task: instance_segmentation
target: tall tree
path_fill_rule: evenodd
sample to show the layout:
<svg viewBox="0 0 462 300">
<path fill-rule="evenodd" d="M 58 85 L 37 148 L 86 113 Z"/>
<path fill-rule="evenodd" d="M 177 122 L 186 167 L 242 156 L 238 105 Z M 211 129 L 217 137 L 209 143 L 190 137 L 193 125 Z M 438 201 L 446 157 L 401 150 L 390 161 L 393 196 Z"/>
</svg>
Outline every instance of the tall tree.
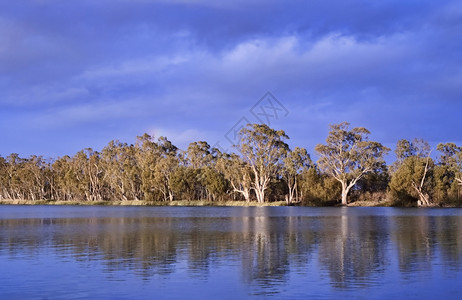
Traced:
<svg viewBox="0 0 462 300">
<path fill-rule="evenodd" d="M 315 148 L 319 155 L 318 166 L 325 172 L 341 183 L 342 187 L 342 205 L 348 205 L 348 195 L 350 191 L 365 174 L 381 169 L 385 167 L 384 155 L 390 150 L 378 142 L 367 140 L 370 133 L 366 128 L 360 127 L 349 129 L 350 123 L 344 122 L 339 124 L 331 125 L 329 134 L 326 140 L 326 144 L 318 144 Z"/>
<path fill-rule="evenodd" d="M 189 174 L 193 174 L 193 176 L 187 176 L 192 181 L 188 184 L 193 188 L 196 199 L 211 199 L 211 193 L 207 186 L 207 182 L 206 178 L 205 173 L 207 173 L 207 169 L 211 168 L 212 160 L 211 147 L 207 142 L 203 141 L 199 141 L 190 143 L 185 153 L 186 165 L 189 170 L 187 171 Z"/>
<path fill-rule="evenodd" d="M 434 163 L 430 156 L 431 152 L 431 148 L 428 142 L 422 139 L 414 139 L 413 141 L 403 140 L 399 140 L 396 147 L 395 152 L 397 160 L 393 167 L 393 174 L 390 183 L 390 189 L 394 196 L 402 200 L 411 199 L 417 199 L 418 206 L 430 206 L 432 201 L 430 196 L 431 194 L 432 178 Z"/>
<path fill-rule="evenodd" d="M 172 176 L 173 174 L 179 166 L 178 148 L 170 141 L 165 137 L 160 137 L 157 144 L 158 146 L 157 148 L 159 152 L 159 159 L 155 167 L 155 179 L 157 189 L 162 193 L 164 201 L 174 201 L 174 195 L 172 185 Z"/>
<path fill-rule="evenodd" d="M 186 156 L 188 164 L 189 165 L 196 169 L 202 168 L 210 165 L 212 158 L 210 146 L 207 142 L 203 141 L 199 141 L 190 143 L 186 152 Z"/>
<path fill-rule="evenodd" d="M 156 172 L 155 168 L 160 158 L 158 146 L 153 136 L 146 133 L 143 135 L 137 137 L 137 141 L 135 145 L 136 149 L 136 160 L 140 169 L 141 184 L 141 188 L 143 195 L 144 200 L 151 201 L 157 199 L 158 189 L 156 189 Z"/>
<path fill-rule="evenodd" d="M 243 159 L 250 167 L 254 176 L 253 180 L 252 187 L 255 192 L 258 202 L 263 203 L 265 200 L 265 192 L 271 179 L 276 177 L 280 172 L 283 166 L 283 160 L 289 148 L 285 141 L 289 138 L 283 130 L 275 130 L 264 124 L 249 124 L 240 130 L 239 135 L 239 139 L 240 143 L 236 147 Z"/>
<path fill-rule="evenodd" d="M 229 183 L 232 188 L 232 192 L 240 194 L 244 197 L 245 201 L 250 202 L 250 195 L 252 184 L 252 180 L 251 169 L 248 163 L 245 162 L 237 155 L 233 153 L 231 154 L 225 154 L 218 159 L 216 166 L 217 170 L 224 175 L 224 177 Z"/>
<path fill-rule="evenodd" d="M 440 160 L 440 164 L 447 165 L 455 175 L 455 180 L 462 186 L 462 148 L 453 143 L 448 143 L 444 144 L 440 143 L 437 147 L 437 150 L 441 152 Z"/>
<path fill-rule="evenodd" d="M 48 165 L 46 161 L 40 156 L 32 155 L 26 162 L 25 168 L 26 174 L 24 174 L 24 185 L 28 185 L 30 198 L 32 200 L 45 200 L 47 197 L 47 187 L 49 186 L 49 182 L 47 182 L 46 172 Z"/>
<path fill-rule="evenodd" d="M 80 198 L 79 188 L 78 185 L 81 181 L 80 177 L 78 172 L 74 166 L 72 159 L 68 156 L 64 156 L 54 161 L 52 165 L 53 175 L 53 184 L 52 191 L 54 200 L 76 200 Z"/>
<path fill-rule="evenodd" d="M 6 159 L 7 164 L 6 171 L 6 179 L 8 186 L 8 195 L 10 199 L 18 199 L 23 200 L 27 198 L 27 194 L 26 185 L 23 184 L 23 180 L 28 177 L 25 176 L 23 177 L 26 160 L 22 158 L 16 153 L 11 153 Z"/>
<path fill-rule="evenodd" d="M 86 148 L 86 149 L 79 151 L 72 159 L 74 167 L 77 171 L 77 180 L 79 184 L 81 189 L 85 195 L 86 200 L 91 201 L 99 201 L 103 200 L 102 190 L 103 188 L 103 180 L 104 175 L 101 167 L 100 160 L 100 153 L 90 148 Z"/>
<path fill-rule="evenodd" d="M 410 201 L 417 203 L 418 206 L 430 206 L 431 202 L 430 196 L 432 188 L 432 178 L 434 163 L 431 158 L 424 158 L 416 156 L 410 156 L 404 160 L 400 167 L 393 173 L 390 183 L 390 190 L 393 195 L 405 205 Z"/>
<path fill-rule="evenodd" d="M 141 184 L 140 171 L 136 159 L 136 150 L 134 146 L 126 143 L 122 143 L 118 141 L 112 141 L 102 150 L 101 157 L 101 162 L 104 173 L 104 177 L 109 189 L 109 194 L 105 196 L 113 200 L 117 200 L 121 199 L 128 200 L 137 200 L 141 198 Z"/>
<path fill-rule="evenodd" d="M 8 199 L 10 198 L 9 196 L 8 189 L 9 187 L 7 177 L 7 167 L 8 165 L 6 160 L 0 155 L 0 199 L 4 199 L 4 198 Z"/>
<path fill-rule="evenodd" d="M 309 169 L 313 164 L 307 150 L 303 148 L 295 147 L 294 150 L 288 152 L 288 153 L 284 160 L 284 165 L 282 173 L 287 185 L 288 189 L 287 202 L 288 204 L 292 203 L 294 199 L 298 202 L 298 178 L 301 173 Z"/>
<path fill-rule="evenodd" d="M 453 198 L 459 203 L 461 198 L 460 193 L 460 189 L 462 186 L 462 148 L 453 143 L 447 143 L 443 144 L 438 144 L 437 149 L 441 154 L 439 158 L 439 167 L 445 170 L 445 176 L 440 176 L 439 182 L 437 182 L 437 186 L 441 186 L 445 184 L 447 191 L 442 191 L 453 195 L 452 199 Z M 452 198 L 448 194 L 446 198 Z"/>
</svg>

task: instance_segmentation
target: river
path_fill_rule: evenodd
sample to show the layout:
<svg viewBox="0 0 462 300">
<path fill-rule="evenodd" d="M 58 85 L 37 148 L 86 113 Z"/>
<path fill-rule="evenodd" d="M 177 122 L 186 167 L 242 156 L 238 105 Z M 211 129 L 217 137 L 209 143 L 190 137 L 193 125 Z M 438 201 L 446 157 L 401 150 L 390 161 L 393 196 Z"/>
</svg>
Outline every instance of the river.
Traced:
<svg viewBox="0 0 462 300">
<path fill-rule="evenodd" d="M 335 208 L 281 207 L 120 207 L 80 206 L 0 206 L 0 299 L 268 299 L 391 299 L 462 299 L 462 209 Z"/>
</svg>

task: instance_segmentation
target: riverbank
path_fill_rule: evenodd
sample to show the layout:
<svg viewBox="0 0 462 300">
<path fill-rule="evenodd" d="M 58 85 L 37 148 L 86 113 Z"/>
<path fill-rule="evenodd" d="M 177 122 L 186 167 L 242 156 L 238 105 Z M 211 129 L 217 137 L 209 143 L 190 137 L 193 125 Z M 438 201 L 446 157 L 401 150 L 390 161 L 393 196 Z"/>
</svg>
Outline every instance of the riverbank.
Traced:
<svg viewBox="0 0 462 300">
<path fill-rule="evenodd" d="M 34 201 L 28 200 L 17 200 L 5 199 L 0 201 L 0 205 L 66 205 L 113 206 L 245 206 L 255 206 L 259 207 L 264 206 L 287 206 L 286 201 L 271 202 L 259 203 L 254 201 L 250 202 L 242 201 L 219 201 L 197 200 L 192 201 L 190 200 L 177 200 L 169 202 L 157 201 L 126 200 L 120 201 L 72 201 L 50 200 L 38 200 Z"/>
<path fill-rule="evenodd" d="M 176 206 L 180 207 L 185 206 L 193 206 L 202 207 L 206 206 L 241 207 L 267 207 L 290 206 L 300 206 L 323 207 L 329 206 L 334 207 L 343 206 L 337 202 L 332 202 L 319 204 L 311 203 L 311 205 L 304 205 L 299 203 L 289 205 L 284 201 L 259 203 L 255 201 L 248 202 L 244 201 L 220 201 L 198 200 L 175 200 L 170 202 L 158 201 L 127 200 L 117 201 L 73 201 L 51 200 L 38 200 L 34 201 L 30 200 L 18 200 L 4 199 L 0 201 L 0 205 L 47 205 L 94 206 Z M 345 207 L 402 207 L 404 206 L 397 205 L 390 200 L 374 201 L 361 200 L 350 203 Z M 446 204 L 444 205 L 436 205 L 431 207 L 454 208 L 458 208 L 461 206 Z"/>
</svg>

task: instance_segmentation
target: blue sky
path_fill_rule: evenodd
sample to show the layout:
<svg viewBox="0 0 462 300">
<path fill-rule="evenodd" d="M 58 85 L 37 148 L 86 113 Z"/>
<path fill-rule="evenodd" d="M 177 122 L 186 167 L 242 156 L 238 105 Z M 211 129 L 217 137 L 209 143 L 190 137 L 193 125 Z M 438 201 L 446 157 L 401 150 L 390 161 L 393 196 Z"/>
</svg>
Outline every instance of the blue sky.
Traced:
<svg viewBox="0 0 462 300">
<path fill-rule="evenodd" d="M 157 137 L 166 136 L 182 149 L 192 141 L 205 140 L 212 145 L 218 142 L 225 149 L 229 148 L 228 133 L 241 120 L 258 121 L 250 109 L 267 105 L 265 94 L 270 91 L 278 101 L 280 115 L 266 120 L 276 129 L 284 129 L 291 138 L 290 145 L 306 147 L 312 154 L 315 144 L 325 142 L 329 124 L 347 121 L 354 126 L 364 126 L 372 132 L 371 138 L 392 147 L 398 139 L 420 137 L 434 143 L 451 141 L 462 145 L 462 1 L 384 0 L 281 1 L 145 0 L 30 0 L 30 1 L 0 1 L 0 155 L 5 156 L 13 152 L 26 156 L 33 154 L 55 157 L 74 153 L 86 147 L 100 150 L 112 139 L 133 143 L 136 136 L 147 132 Z"/>
</svg>

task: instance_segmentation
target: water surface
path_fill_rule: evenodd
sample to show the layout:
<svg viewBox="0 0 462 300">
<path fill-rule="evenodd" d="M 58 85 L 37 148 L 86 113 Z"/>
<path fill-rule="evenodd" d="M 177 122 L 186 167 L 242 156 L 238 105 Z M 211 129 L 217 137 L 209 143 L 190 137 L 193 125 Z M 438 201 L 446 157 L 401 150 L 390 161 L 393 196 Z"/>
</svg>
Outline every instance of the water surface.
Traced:
<svg viewBox="0 0 462 300">
<path fill-rule="evenodd" d="M 322 299 L 344 298 L 359 299 L 388 299 L 394 297 L 413 299 L 461 299 L 462 261 L 462 209 L 340 208 L 266 207 L 156 207 L 0 206 L 0 299 L 212 299 L 243 299 L 248 298 L 299 299 L 303 298 Z"/>
</svg>

